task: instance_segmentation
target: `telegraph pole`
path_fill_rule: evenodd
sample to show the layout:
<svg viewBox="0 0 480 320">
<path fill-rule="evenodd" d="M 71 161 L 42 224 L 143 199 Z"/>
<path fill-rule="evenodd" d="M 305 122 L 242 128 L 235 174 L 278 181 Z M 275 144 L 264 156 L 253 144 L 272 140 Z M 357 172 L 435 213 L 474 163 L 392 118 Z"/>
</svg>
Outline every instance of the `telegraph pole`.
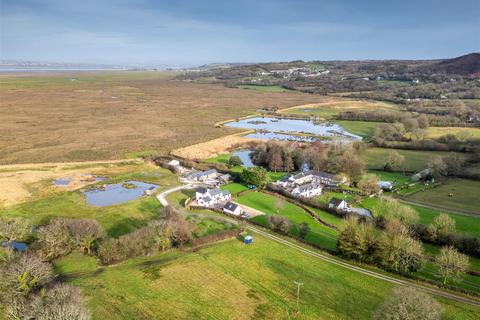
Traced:
<svg viewBox="0 0 480 320">
<path fill-rule="evenodd" d="M 299 305 L 300 291 L 300 287 L 304 284 L 301 282 L 294 281 L 294 282 L 297 286 L 297 314 L 299 311 Z"/>
</svg>

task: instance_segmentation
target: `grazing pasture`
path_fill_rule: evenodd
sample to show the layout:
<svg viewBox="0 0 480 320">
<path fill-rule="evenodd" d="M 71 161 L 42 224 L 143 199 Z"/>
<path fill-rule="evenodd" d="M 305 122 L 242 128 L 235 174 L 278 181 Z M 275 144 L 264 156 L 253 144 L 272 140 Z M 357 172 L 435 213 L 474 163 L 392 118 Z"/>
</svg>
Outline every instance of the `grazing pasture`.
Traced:
<svg viewBox="0 0 480 320">
<path fill-rule="evenodd" d="M 445 135 L 449 134 L 459 136 L 466 139 L 470 138 L 474 138 L 479 139 L 480 137 L 480 128 L 460 127 L 429 127 L 427 130 L 427 138 L 438 138 Z"/>
<path fill-rule="evenodd" d="M 68 273 L 64 275 L 73 284 L 79 286 L 86 297 L 94 319 L 116 318 L 137 319 L 163 318 L 168 319 L 188 318 L 205 319 L 286 319 L 290 318 L 313 319 L 349 319 L 354 313 L 356 319 L 371 319 L 375 311 L 392 290 L 392 284 L 324 262 L 258 235 L 254 234 L 254 244 L 247 246 L 237 240 L 229 240 L 194 251 L 171 251 L 153 256 L 136 258 L 95 273 L 89 264 L 75 262 L 83 257 L 68 257 L 57 261 L 57 271 L 85 271 L 70 278 Z M 475 320 L 480 308 L 440 298 L 436 298 L 444 307 L 444 319 Z M 299 309 L 300 314 L 296 316 L 296 287 L 293 281 L 302 281 Z"/>
<path fill-rule="evenodd" d="M 406 198 L 410 200 L 432 206 L 433 207 L 446 210 L 457 210 L 464 211 L 480 215 L 480 181 L 453 178 L 442 182 L 439 186 L 421 192 L 413 193 Z"/>
<path fill-rule="evenodd" d="M 405 161 L 404 166 L 406 171 L 413 172 L 417 172 L 427 168 L 428 160 L 437 155 L 441 156 L 445 156 L 449 154 L 449 152 L 433 151 L 404 150 L 399 149 L 377 148 L 368 148 L 363 152 L 362 157 L 366 164 L 369 170 L 370 169 L 382 170 L 385 164 L 385 160 L 390 152 L 395 151 L 399 153 L 405 157 Z M 462 153 L 457 153 L 462 157 L 468 157 Z"/>
<path fill-rule="evenodd" d="M 357 121 L 350 121 L 336 120 L 335 123 L 339 124 L 349 132 L 358 135 L 367 140 L 371 138 L 373 134 L 375 128 L 379 123 L 379 122 Z"/>
<path fill-rule="evenodd" d="M 304 239 L 308 242 L 318 246 L 332 251 L 336 251 L 337 232 L 336 230 L 325 226 L 321 224 L 312 217 L 301 208 L 280 198 L 260 192 L 250 192 L 239 197 L 235 200 L 239 203 L 266 213 L 266 215 L 262 215 L 251 218 L 254 222 L 267 227 L 267 215 L 280 215 L 288 219 L 292 225 L 289 233 L 294 236 L 298 236 L 299 232 L 298 227 L 301 223 L 306 223 L 310 226 L 311 230 Z"/>
</svg>

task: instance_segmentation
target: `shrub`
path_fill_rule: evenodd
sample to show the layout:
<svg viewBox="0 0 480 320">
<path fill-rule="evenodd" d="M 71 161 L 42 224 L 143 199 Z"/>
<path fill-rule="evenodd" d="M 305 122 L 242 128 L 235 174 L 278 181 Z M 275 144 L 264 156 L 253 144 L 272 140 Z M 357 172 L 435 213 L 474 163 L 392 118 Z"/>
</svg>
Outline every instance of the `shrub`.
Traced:
<svg viewBox="0 0 480 320">
<path fill-rule="evenodd" d="M 287 218 L 280 216 L 275 215 L 271 215 L 267 217 L 267 224 L 270 229 L 274 231 L 278 232 L 282 234 L 287 234 L 289 231 L 291 227 L 291 223 L 290 222 Z"/>
<path fill-rule="evenodd" d="M 389 295 L 385 302 L 380 307 L 374 315 L 374 320 L 408 320 L 412 319 L 435 320 L 441 319 L 442 309 L 439 303 L 428 295 L 412 288 L 406 287 L 394 288 L 392 295 Z"/>
</svg>

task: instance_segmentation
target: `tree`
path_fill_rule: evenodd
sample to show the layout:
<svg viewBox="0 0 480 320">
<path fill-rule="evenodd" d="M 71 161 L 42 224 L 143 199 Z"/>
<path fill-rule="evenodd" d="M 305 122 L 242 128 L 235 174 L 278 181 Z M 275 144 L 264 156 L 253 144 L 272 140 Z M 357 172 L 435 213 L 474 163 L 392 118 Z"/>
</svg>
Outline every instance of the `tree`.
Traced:
<svg viewBox="0 0 480 320">
<path fill-rule="evenodd" d="M 228 162 L 229 165 L 232 166 L 239 166 L 243 165 L 243 163 L 240 157 L 238 156 L 231 156 Z"/>
<path fill-rule="evenodd" d="M 428 230 L 434 240 L 440 240 L 444 239 L 448 236 L 455 233 L 456 229 L 455 225 L 455 221 L 447 214 L 443 213 L 435 217 L 431 225 L 428 226 Z"/>
<path fill-rule="evenodd" d="M 98 222 L 94 220 L 90 219 L 71 219 L 67 224 L 69 232 L 74 244 L 86 253 L 91 255 L 93 246 L 96 241 L 100 239 L 104 236 L 104 232 L 102 228 Z"/>
<path fill-rule="evenodd" d="M 368 260 L 375 247 L 375 242 L 373 226 L 370 224 L 361 224 L 356 216 L 351 215 L 347 217 L 344 225 L 340 233 L 338 243 L 338 249 L 341 254 L 348 258 L 363 261 Z"/>
<path fill-rule="evenodd" d="M 358 187 L 361 191 L 363 195 L 369 196 L 371 195 L 378 194 L 380 191 L 379 183 L 380 183 L 379 179 L 376 175 L 372 175 L 368 176 L 366 175 L 362 177 L 363 178 L 359 181 L 358 186 Z"/>
<path fill-rule="evenodd" d="M 388 227 L 385 232 L 382 233 L 377 242 L 377 247 L 375 252 L 375 256 L 381 266 L 387 269 L 398 273 L 407 274 L 420 270 L 423 264 L 424 260 L 423 248 L 422 243 L 410 237 L 407 228 L 401 229 L 395 229 L 393 233 Z"/>
<path fill-rule="evenodd" d="M 374 316 L 374 320 L 410 320 L 414 319 L 431 320 L 440 320 L 442 313 L 442 309 L 439 303 L 428 295 L 424 293 L 409 287 L 398 287 L 393 290 L 393 294 L 389 295 L 385 301 L 376 312 Z"/>
<path fill-rule="evenodd" d="M 462 170 L 465 165 L 465 158 L 458 154 L 453 152 L 451 152 L 446 156 L 442 158 L 445 166 L 445 174 L 451 176 L 458 175 Z"/>
<path fill-rule="evenodd" d="M 405 157 L 398 152 L 396 151 L 390 151 L 385 161 L 384 170 L 387 171 L 393 171 L 393 170 L 402 168 L 405 160 Z"/>
<path fill-rule="evenodd" d="M 276 215 L 269 215 L 267 218 L 267 224 L 269 228 L 273 230 L 282 234 L 287 234 L 290 229 L 291 225 L 290 221 L 284 217 Z"/>
<path fill-rule="evenodd" d="M 67 284 L 58 284 L 49 289 L 42 289 L 41 293 L 32 294 L 28 297 L 18 297 L 8 300 L 6 306 L 6 314 L 9 319 L 29 319 L 48 320 L 52 319 L 65 320 L 86 320 L 90 319 L 90 314 L 86 308 L 82 297 L 78 288 Z"/>
<path fill-rule="evenodd" d="M 10 242 L 14 240 L 24 240 L 31 232 L 32 227 L 29 221 L 26 219 L 18 217 L 0 217 L 0 241 L 5 241 Z"/>
<path fill-rule="evenodd" d="M 311 230 L 310 226 L 306 223 L 304 222 L 300 224 L 298 228 L 299 230 L 299 234 L 300 238 L 305 239 L 306 236 Z"/>
<path fill-rule="evenodd" d="M 377 202 L 372 209 L 375 216 L 380 217 L 380 216 L 387 220 L 394 219 L 394 218 L 399 220 L 403 223 L 407 225 L 412 225 L 416 223 L 419 219 L 418 212 L 409 206 L 401 204 L 397 199 L 389 198 L 380 198 Z"/>
<path fill-rule="evenodd" d="M 71 237 L 70 232 L 68 228 L 68 219 L 58 218 L 51 221 L 48 225 L 44 226 L 39 229 L 37 234 L 38 242 L 40 245 L 40 253 L 42 257 L 48 260 L 51 260 L 69 253 L 73 250 L 74 244 L 73 240 Z"/>
<path fill-rule="evenodd" d="M 42 261 L 36 254 L 28 252 L 14 255 L 6 262 L 2 266 L 2 272 L 0 272 L 0 294 L 8 296 L 26 296 L 52 279 L 53 273 L 51 265 Z"/>
<path fill-rule="evenodd" d="M 289 172 L 293 171 L 295 168 L 295 166 L 292 155 L 291 153 L 285 153 L 284 156 L 284 171 Z"/>
<path fill-rule="evenodd" d="M 271 154 L 268 165 L 268 168 L 272 171 L 276 172 L 282 169 L 284 165 L 283 162 L 281 151 L 279 148 L 275 148 L 273 152 Z"/>
<path fill-rule="evenodd" d="M 243 181 L 247 184 L 255 185 L 259 188 L 263 188 L 269 181 L 268 173 L 264 168 L 260 167 L 255 167 L 251 168 L 244 168 L 240 176 Z"/>
<path fill-rule="evenodd" d="M 429 160 L 427 164 L 429 166 L 427 167 L 431 169 L 433 177 L 438 177 L 446 175 L 448 171 L 447 172 L 447 167 L 442 157 L 440 156 L 435 156 Z"/>
<path fill-rule="evenodd" d="M 417 119 L 418 125 L 420 129 L 427 129 L 429 125 L 429 121 L 428 117 L 424 114 L 421 114 Z"/>
<path fill-rule="evenodd" d="M 436 264 L 439 266 L 439 274 L 442 278 L 444 286 L 448 281 L 457 282 L 461 281 L 464 275 L 469 267 L 469 258 L 465 255 L 458 252 L 455 248 L 451 246 L 447 246 L 442 248 L 439 255 L 435 259 Z"/>
</svg>

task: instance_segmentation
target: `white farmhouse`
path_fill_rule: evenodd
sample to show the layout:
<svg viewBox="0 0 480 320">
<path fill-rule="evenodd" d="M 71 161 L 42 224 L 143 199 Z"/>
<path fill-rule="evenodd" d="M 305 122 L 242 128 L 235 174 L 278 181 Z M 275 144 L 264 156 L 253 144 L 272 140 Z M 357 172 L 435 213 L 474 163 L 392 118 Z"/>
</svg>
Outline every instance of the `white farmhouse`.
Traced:
<svg viewBox="0 0 480 320">
<path fill-rule="evenodd" d="M 194 172 L 191 174 L 190 174 L 189 178 L 193 180 L 203 182 L 207 180 L 216 178 L 218 174 L 218 171 L 215 169 L 209 169 L 211 170 L 204 171 L 200 171 Z"/>
<path fill-rule="evenodd" d="M 293 196 L 298 197 L 310 198 L 319 195 L 323 194 L 322 193 L 323 186 L 321 184 L 313 183 L 308 183 L 310 184 L 306 184 L 295 187 L 291 192 Z"/>
<path fill-rule="evenodd" d="M 336 198 L 332 198 L 329 202 L 328 204 L 328 208 L 331 209 L 340 211 L 345 212 L 349 212 L 352 210 L 349 204 L 344 200 Z"/>
<path fill-rule="evenodd" d="M 199 206 L 208 207 L 214 207 L 224 203 L 231 200 L 231 193 L 225 190 L 221 190 L 217 188 L 211 189 L 201 188 L 196 189 L 195 199 Z"/>
<path fill-rule="evenodd" d="M 285 188 L 290 187 L 294 187 L 309 183 L 321 184 L 333 186 L 337 186 L 346 182 L 346 178 L 338 179 L 335 175 L 323 172 L 313 170 L 309 170 L 309 171 L 291 175 L 284 177 L 276 182 L 276 184 Z"/>
<path fill-rule="evenodd" d="M 223 208 L 223 211 L 226 213 L 231 214 L 236 216 L 240 216 L 243 212 L 242 208 L 236 203 L 232 202 L 227 202 Z"/>
</svg>

